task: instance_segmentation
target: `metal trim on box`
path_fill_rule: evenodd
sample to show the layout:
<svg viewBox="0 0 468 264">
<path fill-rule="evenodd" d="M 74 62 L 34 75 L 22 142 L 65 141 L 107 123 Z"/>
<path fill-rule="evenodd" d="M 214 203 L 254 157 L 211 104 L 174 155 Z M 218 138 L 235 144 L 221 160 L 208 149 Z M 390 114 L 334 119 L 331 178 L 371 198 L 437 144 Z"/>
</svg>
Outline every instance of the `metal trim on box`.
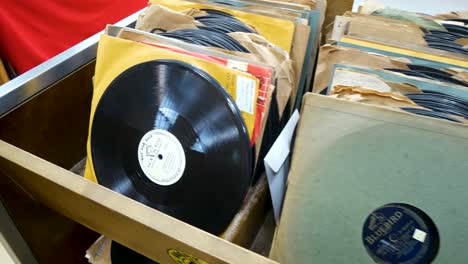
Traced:
<svg viewBox="0 0 468 264">
<path fill-rule="evenodd" d="M 103 32 L 99 32 L 83 41 L 24 73 L 10 81 L 0 86 L 0 117 L 5 115 L 41 92 L 47 90 L 50 86 L 73 72 L 80 67 L 90 62 L 96 57 L 97 45 L 100 36 Z M 116 23 L 117 26 L 133 26 L 136 21 L 138 16 L 143 10 L 141 10 Z"/>
</svg>

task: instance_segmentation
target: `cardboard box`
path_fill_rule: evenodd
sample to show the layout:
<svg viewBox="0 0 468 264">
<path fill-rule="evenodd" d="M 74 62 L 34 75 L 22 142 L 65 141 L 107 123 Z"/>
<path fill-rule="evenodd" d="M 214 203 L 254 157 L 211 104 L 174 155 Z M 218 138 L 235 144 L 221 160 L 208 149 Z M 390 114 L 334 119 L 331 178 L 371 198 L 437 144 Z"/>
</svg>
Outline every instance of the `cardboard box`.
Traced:
<svg viewBox="0 0 468 264">
<path fill-rule="evenodd" d="M 468 229 L 464 221 L 458 221 L 466 218 L 466 205 L 468 181 L 465 176 L 468 169 L 468 126 L 444 120 L 415 115 L 395 109 L 347 101 L 314 94 L 306 94 L 297 131 L 286 196 L 280 222 L 270 257 L 282 263 L 374 263 L 365 248 L 363 232 L 366 218 L 378 207 L 391 203 L 403 203 L 412 205 L 424 211 L 434 222 L 440 235 L 440 248 L 434 263 L 463 263 L 467 256 L 465 245 Z M 397 227 L 393 226 L 391 233 L 398 233 Z M 435 233 L 427 233 L 430 238 Z"/>
</svg>

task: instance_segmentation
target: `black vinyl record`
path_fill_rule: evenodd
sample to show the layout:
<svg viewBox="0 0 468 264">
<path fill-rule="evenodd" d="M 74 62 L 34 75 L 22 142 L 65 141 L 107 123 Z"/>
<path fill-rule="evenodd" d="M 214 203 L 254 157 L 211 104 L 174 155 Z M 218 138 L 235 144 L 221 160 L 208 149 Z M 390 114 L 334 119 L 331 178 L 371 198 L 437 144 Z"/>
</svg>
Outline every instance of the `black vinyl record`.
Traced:
<svg viewBox="0 0 468 264">
<path fill-rule="evenodd" d="M 464 26 L 455 25 L 451 24 L 445 24 L 443 25 L 447 30 L 448 31 L 452 33 L 455 33 L 460 34 L 465 36 L 463 37 L 468 37 L 468 28 L 467 28 Z"/>
<path fill-rule="evenodd" d="M 446 19 L 445 21 L 450 21 L 461 22 L 465 24 L 466 25 L 468 25 L 468 19 L 464 18 L 454 18 L 450 19 Z"/>
<path fill-rule="evenodd" d="M 91 151 L 95 174 L 100 184 L 133 199 L 213 234 L 220 234 L 228 225 L 240 207 L 251 182 L 252 158 L 248 133 L 239 110 L 232 99 L 217 81 L 204 71 L 179 61 L 157 60 L 136 65 L 126 70 L 112 81 L 100 99 L 95 112 L 91 132 Z"/>
<path fill-rule="evenodd" d="M 183 29 L 167 32 L 159 33 L 159 35 L 180 40 L 189 43 L 210 47 L 215 47 L 229 50 L 249 53 L 249 51 L 236 40 L 227 34 L 208 27 L 200 26 L 199 25 L 198 29 Z"/>
<path fill-rule="evenodd" d="M 412 70 L 422 72 L 431 72 L 436 73 L 442 75 L 444 75 L 448 77 L 452 77 L 452 74 L 449 73 L 442 70 L 426 66 L 423 65 L 411 64 L 406 65 Z"/>
<path fill-rule="evenodd" d="M 444 113 L 428 110 L 424 109 L 407 107 L 403 107 L 402 110 L 415 114 L 425 116 L 441 119 L 443 119 L 454 122 L 459 123 L 461 123 L 461 121 L 454 118 Z"/>
</svg>

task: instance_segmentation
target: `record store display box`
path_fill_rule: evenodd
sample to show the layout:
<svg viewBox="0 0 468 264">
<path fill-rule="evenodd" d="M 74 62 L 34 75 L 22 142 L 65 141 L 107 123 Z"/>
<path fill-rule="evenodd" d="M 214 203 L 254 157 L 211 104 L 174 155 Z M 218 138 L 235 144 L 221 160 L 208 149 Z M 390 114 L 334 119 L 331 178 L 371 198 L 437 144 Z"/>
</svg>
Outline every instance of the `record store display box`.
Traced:
<svg viewBox="0 0 468 264">
<path fill-rule="evenodd" d="M 160 263 L 277 263 L 247 249 L 255 237 L 269 210 L 266 178 L 262 177 L 251 187 L 241 208 L 222 235 L 215 236 L 126 197 L 80 176 L 77 169 L 85 156 L 94 83 L 95 63 L 98 34 L 84 41 L 4 85 L 0 94 L 0 193 L 2 201 L 33 254 L 39 263 L 81 263 L 87 250 L 101 234 Z M 313 51 L 314 44 L 307 47 L 303 45 L 292 45 L 291 56 L 297 58 L 305 58 L 305 54 Z M 139 14 L 135 14 L 116 26 L 127 26 L 133 24 Z M 309 34 L 304 25 L 300 25 L 303 34 L 298 35 L 302 42 Z M 311 73 L 298 76 L 304 85 Z"/>
<path fill-rule="evenodd" d="M 1 134 L 0 153 L 1 195 L 5 205 L 31 250 L 40 263 L 54 258 L 57 263 L 72 263 L 79 260 L 84 261 L 85 252 L 101 234 L 162 263 L 173 263 L 173 259 L 182 256 L 194 256 L 202 263 L 276 263 L 269 259 L 236 245 L 249 246 L 245 241 L 252 241 L 266 216 L 267 186 L 264 178 L 249 191 L 254 200 L 247 203 L 245 211 L 233 221 L 240 225 L 234 228 L 234 234 L 224 234 L 226 240 L 203 231 L 92 182 L 70 171 L 86 154 L 86 145 L 92 89 L 92 79 L 95 62 L 91 62 L 58 82 L 44 92 L 0 119 Z"/>
</svg>

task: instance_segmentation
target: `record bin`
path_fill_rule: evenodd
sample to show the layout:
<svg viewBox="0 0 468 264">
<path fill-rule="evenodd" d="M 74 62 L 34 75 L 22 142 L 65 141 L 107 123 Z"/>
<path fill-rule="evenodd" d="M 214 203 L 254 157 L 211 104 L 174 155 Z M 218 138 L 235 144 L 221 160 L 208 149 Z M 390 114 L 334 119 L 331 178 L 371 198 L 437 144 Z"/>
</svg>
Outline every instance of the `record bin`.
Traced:
<svg viewBox="0 0 468 264">
<path fill-rule="evenodd" d="M 128 247 L 161 263 L 174 263 L 168 253 L 176 251 L 197 257 L 201 263 L 277 263 L 244 248 L 255 236 L 268 211 L 268 191 L 265 178 L 249 191 L 251 197 L 231 225 L 238 225 L 224 239 L 214 236 L 143 205 L 81 177 L 69 170 L 86 156 L 86 147 L 96 50 L 99 33 L 91 37 L 0 87 L 0 196 L 15 223 L 39 263 L 83 263 L 86 249 L 102 234 Z M 133 25 L 139 12 L 117 23 L 121 26 Z"/>
</svg>

